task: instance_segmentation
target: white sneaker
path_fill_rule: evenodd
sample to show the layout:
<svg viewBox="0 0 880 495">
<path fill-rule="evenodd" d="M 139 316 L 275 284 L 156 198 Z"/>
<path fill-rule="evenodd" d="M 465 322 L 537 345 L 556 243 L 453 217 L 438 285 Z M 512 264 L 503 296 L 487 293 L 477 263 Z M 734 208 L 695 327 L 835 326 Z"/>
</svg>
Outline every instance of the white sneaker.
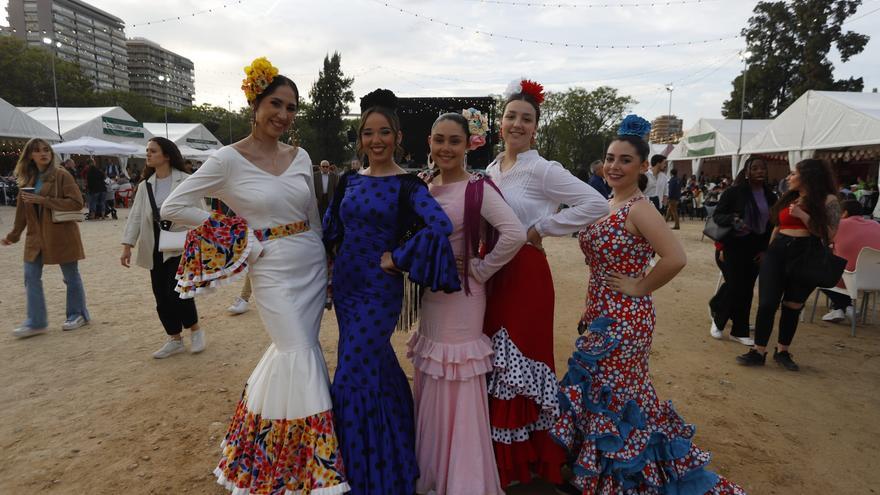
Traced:
<svg viewBox="0 0 880 495">
<path fill-rule="evenodd" d="M 186 351 L 182 340 L 170 338 L 159 350 L 153 353 L 153 357 L 157 359 L 163 359 L 175 354 L 180 353 Z"/>
<path fill-rule="evenodd" d="M 849 311 L 850 315 L 845 315 L 844 310 L 834 309 L 822 316 L 822 320 L 828 322 L 832 322 L 836 323 L 844 320 L 846 317 L 851 315 L 852 308 L 851 306 L 846 309 Z"/>
<path fill-rule="evenodd" d="M 206 345 L 204 333 L 205 332 L 201 329 L 191 332 L 191 340 L 190 353 L 195 354 L 204 351 Z"/>
<path fill-rule="evenodd" d="M 80 315 L 71 320 L 65 321 L 62 325 L 62 330 L 67 331 L 77 329 L 84 326 L 88 324 L 88 322 L 84 317 Z"/>
<path fill-rule="evenodd" d="M 731 335 L 730 334 L 730 339 L 737 342 L 750 347 L 754 345 L 754 339 L 750 337 L 738 337 Z"/>
<path fill-rule="evenodd" d="M 713 338 L 717 339 L 721 339 L 723 338 L 723 334 L 722 330 L 719 329 L 714 321 L 712 321 L 710 330 L 710 334 Z"/>
<path fill-rule="evenodd" d="M 14 329 L 12 333 L 14 337 L 22 339 L 45 333 L 47 332 L 47 328 L 34 328 L 27 326 L 22 326 Z"/>
<path fill-rule="evenodd" d="M 249 303 L 245 300 L 240 297 L 236 297 L 232 305 L 227 308 L 227 312 L 228 312 L 234 315 L 239 315 L 244 313 L 249 310 Z"/>
</svg>

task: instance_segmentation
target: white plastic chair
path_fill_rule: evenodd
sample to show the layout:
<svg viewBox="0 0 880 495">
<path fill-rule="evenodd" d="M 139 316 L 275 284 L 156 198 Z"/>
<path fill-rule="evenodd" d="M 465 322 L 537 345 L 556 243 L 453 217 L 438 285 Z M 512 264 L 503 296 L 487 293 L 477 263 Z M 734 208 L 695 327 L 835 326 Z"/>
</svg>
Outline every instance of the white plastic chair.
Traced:
<svg viewBox="0 0 880 495">
<path fill-rule="evenodd" d="M 860 312 L 863 325 L 868 322 L 868 302 L 872 301 L 871 312 L 872 317 L 876 309 L 876 302 L 877 296 L 880 291 L 880 250 L 869 247 L 864 247 L 859 251 L 854 271 L 844 271 L 842 279 L 846 288 L 827 288 L 834 291 L 849 295 L 851 299 L 854 312 L 851 322 L 851 335 L 855 336 L 856 321 L 858 318 L 859 312 L 855 312 L 860 295 L 862 295 Z M 819 294 L 822 289 L 817 289 L 810 322 L 814 320 Z"/>
</svg>

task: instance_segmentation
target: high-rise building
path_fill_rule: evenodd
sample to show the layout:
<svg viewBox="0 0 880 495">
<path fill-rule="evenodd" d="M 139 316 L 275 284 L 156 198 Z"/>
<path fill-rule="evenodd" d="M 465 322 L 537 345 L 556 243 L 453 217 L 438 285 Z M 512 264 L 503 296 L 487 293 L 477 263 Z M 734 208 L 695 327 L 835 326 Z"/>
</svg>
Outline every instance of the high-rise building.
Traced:
<svg viewBox="0 0 880 495">
<path fill-rule="evenodd" d="M 28 45 L 44 47 L 55 50 L 59 58 L 76 63 L 87 77 L 93 80 L 96 90 L 129 90 L 128 64 L 123 20 L 79 0 L 8 0 L 8 21 L 16 36 L 27 41 Z M 51 43 L 46 45 L 43 40 L 48 39 Z"/>
<path fill-rule="evenodd" d="M 146 96 L 155 104 L 178 110 L 192 105 L 194 92 L 194 63 L 186 58 L 163 48 L 154 42 L 138 37 L 127 40 L 129 78 L 131 91 Z"/>
<path fill-rule="evenodd" d="M 652 121 L 649 139 L 651 143 L 660 144 L 677 144 L 683 135 L 683 120 L 679 119 L 673 115 L 661 115 Z"/>
</svg>

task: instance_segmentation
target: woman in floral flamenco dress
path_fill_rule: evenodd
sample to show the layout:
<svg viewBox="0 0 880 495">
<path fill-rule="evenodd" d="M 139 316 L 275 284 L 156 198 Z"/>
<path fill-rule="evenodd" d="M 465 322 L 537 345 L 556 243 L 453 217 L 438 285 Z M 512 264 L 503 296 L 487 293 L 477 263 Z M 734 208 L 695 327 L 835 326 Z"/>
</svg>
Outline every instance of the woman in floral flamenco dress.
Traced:
<svg viewBox="0 0 880 495">
<path fill-rule="evenodd" d="M 258 59 L 247 69 L 243 88 L 253 109 L 253 131 L 247 138 L 216 151 L 199 170 L 177 187 L 162 205 L 161 217 L 195 228 L 189 232 L 184 257 L 178 270 L 178 290 L 183 298 L 233 280 L 247 268 L 259 313 L 272 342 L 249 378 L 222 443 L 222 456 L 214 472 L 218 482 L 236 495 L 336 495 L 349 491 L 335 431 L 328 373 L 318 337 L 326 296 L 327 264 L 313 184 L 311 159 L 305 150 L 278 141 L 292 123 L 298 107 L 298 91 L 292 80 L 282 76 L 264 59 Z M 235 218 L 189 206 L 203 197 L 216 197 L 236 211 Z"/>
<path fill-rule="evenodd" d="M 621 126 L 621 135 L 609 145 L 604 164 L 605 177 L 614 192 L 608 217 L 592 225 L 580 234 L 580 243 L 590 268 L 588 299 L 582 322 L 590 331 L 579 338 L 567 372 L 560 385 L 560 416 L 551 430 L 552 436 L 569 451 L 574 476 L 572 482 L 582 494 L 622 495 L 641 494 L 695 495 L 700 494 L 744 494 L 741 488 L 704 468 L 711 456 L 692 445 L 695 427 L 685 423 L 669 402 L 659 402 L 649 376 L 648 361 L 655 321 L 652 292 L 669 282 L 687 264 L 683 248 L 650 202 L 638 189 L 639 174 L 647 170 L 649 148 L 643 137 L 651 126 L 639 117 L 629 115 Z M 649 262 L 655 253 L 660 257 L 656 265 L 649 273 Z"/>
</svg>

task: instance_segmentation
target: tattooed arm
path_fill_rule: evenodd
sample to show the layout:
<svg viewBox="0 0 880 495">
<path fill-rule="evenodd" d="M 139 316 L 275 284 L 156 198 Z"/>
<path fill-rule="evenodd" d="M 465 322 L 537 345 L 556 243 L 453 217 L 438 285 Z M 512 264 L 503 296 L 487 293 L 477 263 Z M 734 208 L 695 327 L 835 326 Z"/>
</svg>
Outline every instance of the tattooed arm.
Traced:
<svg viewBox="0 0 880 495">
<path fill-rule="evenodd" d="M 826 202 L 826 214 L 828 219 L 827 234 L 828 234 L 827 238 L 829 242 L 833 241 L 836 235 L 841 218 L 841 206 L 836 196 L 832 195 L 828 195 Z"/>
</svg>

